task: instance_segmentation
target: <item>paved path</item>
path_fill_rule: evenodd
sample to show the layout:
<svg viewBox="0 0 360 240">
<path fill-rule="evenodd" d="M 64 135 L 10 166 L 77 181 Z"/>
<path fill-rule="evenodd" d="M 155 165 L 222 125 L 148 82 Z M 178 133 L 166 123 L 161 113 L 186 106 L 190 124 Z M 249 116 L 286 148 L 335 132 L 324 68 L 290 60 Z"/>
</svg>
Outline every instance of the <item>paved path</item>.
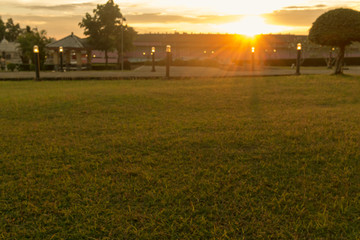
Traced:
<svg viewBox="0 0 360 240">
<path fill-rule="evenodd" d="M 134 79 L 143 78 L 147 79 L 152 78 L 164 78 L 165 74 L 165 67 L 156 66 L 156 72 L 151 72 L 151 66 L 143 66 L 131 71 L 80 71 L 58 72 L 41 72 L 40 75 L 41 79 L 46 80 L 54 80 L 99 79 Z M 172 78 L 210 77 L 233 77 L 264 76 L 279 76 L 294 75 L 295 69 L 283 67 L 273 67 L 259 68 L 254 71 L 247 69 L 238 69 L 234 70 L 214 68 L 204 67 L 171 67 L 170 74 Z M 25 80 L 34 79 L 36 73 L 32 72 L 0 72 L 0 80 Z M 301 69 L 301 74 L 323 74 L 330 75 L 333 70 L 326 69 L 325 67 L 311 67 L 307 68 L 305 67 Z M 349 67 L 349 69 L 344 71 L 346 74 L 355 75 L 360 75 L 360 67 Z"/>
</svg>

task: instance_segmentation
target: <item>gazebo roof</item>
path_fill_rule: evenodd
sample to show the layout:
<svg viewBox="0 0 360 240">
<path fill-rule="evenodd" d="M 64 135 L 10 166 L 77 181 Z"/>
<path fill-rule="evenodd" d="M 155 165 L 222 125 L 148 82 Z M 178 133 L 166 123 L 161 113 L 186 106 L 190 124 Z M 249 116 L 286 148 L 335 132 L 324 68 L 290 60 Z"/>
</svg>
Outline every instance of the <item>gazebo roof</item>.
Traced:
<svg viewBox="0 0 360 240">
<path fill-rule="evenodd" d="M 61 46 L 65 49 L 86 49 L 88 48 L 87 39 L 82 39 L 71 33 L 71 35 L 57 41 L 47 44 L 46 47 L 52 49 L 57 49 Z"/>
</svg>

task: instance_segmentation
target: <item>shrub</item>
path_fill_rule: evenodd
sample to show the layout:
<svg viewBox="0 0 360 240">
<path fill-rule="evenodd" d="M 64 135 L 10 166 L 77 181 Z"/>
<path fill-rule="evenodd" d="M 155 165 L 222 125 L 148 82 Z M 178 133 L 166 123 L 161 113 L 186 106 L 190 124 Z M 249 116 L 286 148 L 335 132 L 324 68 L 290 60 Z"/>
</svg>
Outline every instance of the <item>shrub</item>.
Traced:
<svg viewBox="0 0 360 240">
<path fill-rule="evenodd" d="M 13 63 L 9 63 L 8 62 L 7 67 L 8 70 L 13 72 L 14 70 L 18 68 L 18 65 Z"/>
</svg>

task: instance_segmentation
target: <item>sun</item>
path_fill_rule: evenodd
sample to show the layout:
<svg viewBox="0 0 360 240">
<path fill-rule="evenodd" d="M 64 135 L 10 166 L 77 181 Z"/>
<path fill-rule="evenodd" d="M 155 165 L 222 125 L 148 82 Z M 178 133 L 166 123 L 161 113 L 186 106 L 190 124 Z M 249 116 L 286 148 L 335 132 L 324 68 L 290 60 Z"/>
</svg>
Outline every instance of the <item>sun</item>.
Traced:
<svg viewBox="0 0 360 240">
<path fill-rule="evenodd" d="M 252 37 L 258 34 L 277 33 L 287 30 L 288 28 L 283 26 L 279 26 L 267 24 L 265 21 L 265 19 L 260 16 L 254 15 L 250 15 L 252 16 L 245 16 L 240 20 L 238 22 L 234 22 L 221 25 L 218 25 L 218 29 L 224 32 L 245 35 L 251 37 Z"/>
</svg>

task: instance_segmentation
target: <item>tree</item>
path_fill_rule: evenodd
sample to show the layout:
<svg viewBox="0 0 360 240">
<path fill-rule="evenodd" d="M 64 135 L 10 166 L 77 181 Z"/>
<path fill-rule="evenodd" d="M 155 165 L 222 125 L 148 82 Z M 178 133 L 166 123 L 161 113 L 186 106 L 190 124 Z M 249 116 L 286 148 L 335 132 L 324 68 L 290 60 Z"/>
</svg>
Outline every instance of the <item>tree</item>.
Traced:
<svg viewBox="0 0 360 240">
<path fill-rule="evenodd" d="M 5 35 L 5 28 L 6 30 L 5 24 L 1 18 L 0 16 L 0 41 L 2 41 Z"/>
<path fill-rule="evenodd" d="M 19 36 L 22 31 L 19 24 L 14 24 L 13 19 L 11 18 L 9 18 L 6 23 L 5 26 L 6 28 L 5 33 L 5 37 L 8 41 L 12 42 L 16 41 L 17 37 Z"/>
<path fill-rule="evenodd" d="M 117 51 L 118 55 L 118 57 L 117 61 L 120 68 L 121 62 L 122 47 L 124 52 L 131 50 L 133 47 L 133 41 L 135 38 L 137 34 L 137 33 L 133 28 L 126 25 L 124 26 L 118 26 L 116 30 L 115 37 L 115 47 Z M 123 41 L 123 45 L 122 46 L 122 41 Z M 123 37 L 122 35 L 123 33 Z"/>
<path fill-rule="evenodd" d="M 340 9 L 331 10 L 323 14 L 315 20 L 309 33 L 309 40 L 317 44 L 333 47 L 338 47 L 339 51 L 336 62 L 336 68 L 334 74 L 342 74 L 342 68 L 344 61 L 345 50 L 346 46 L 356 41 L 360 41 L 360 12 L 350 9 L 338 8 Z"/>
<path fill-rule="evenodd" d="M 29 61 L 29 60 L 33 58 L 33 49 L 34 45 L 38 45 L 39 49 L 40 63 L 41 66 L 43 66 L 45 62 L 46 51 L 45 50 L 46 45 L 51 42 L 51 39 L 46 36 L 46 31 L 44 30 L 39 31 L 36 29 L 31 30 L 27 25 L 26 31 L 25 31 L 20 35 L 18 37 L 17 41 L 19 44 L 20 55 L 23 63 L 28 65 Z"/>
<path fill-rule="evenodd" d="M 79 24 L 80 28 L 84 28 L 84 35 L 89 36 L 89 43 L 95 48 L 99 50 L 103 50 L 105 52 L 106 66 L 108 63 L 108 52 L 114 48 L 115 44 L 115 37 L 117 28 L 121 25 L 121 20 L 123 17 L 117 4 L 114 4 L 114 0 L 110 0 L 105 4 L 101 5 L 97 5 L 97 8 L 93 10 L 93 17 L 88 12 Z"/>
</svg>

